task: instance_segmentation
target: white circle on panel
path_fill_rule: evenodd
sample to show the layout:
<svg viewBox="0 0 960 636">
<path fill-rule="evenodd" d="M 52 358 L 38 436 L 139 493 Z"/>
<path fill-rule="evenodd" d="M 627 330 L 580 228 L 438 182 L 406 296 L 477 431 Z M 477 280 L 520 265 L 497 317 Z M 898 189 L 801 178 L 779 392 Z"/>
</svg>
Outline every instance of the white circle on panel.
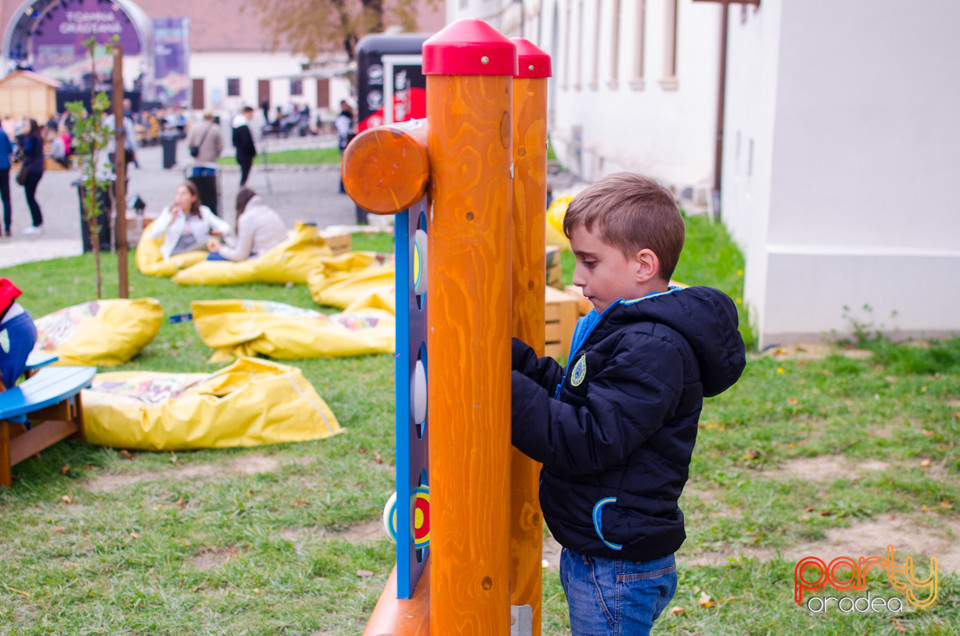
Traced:
<svg viewBox="0 0 960 636">
<path fill-rule="evenodd" d="M 424 366 L 421 360 L 418 360 L 415 366 L 412 385 L 412 407 L 414 422 L 419 425 L 425 422 L 427 406 L 427 385 Z"/>
</svg>

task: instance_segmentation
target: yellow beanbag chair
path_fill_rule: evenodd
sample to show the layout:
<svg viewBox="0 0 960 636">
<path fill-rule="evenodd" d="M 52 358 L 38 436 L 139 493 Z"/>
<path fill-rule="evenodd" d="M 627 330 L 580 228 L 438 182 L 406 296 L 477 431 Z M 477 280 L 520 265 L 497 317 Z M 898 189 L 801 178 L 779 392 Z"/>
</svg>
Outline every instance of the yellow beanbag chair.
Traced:
<svg viewBox="0 0 960 636">
<path fill-rule="evenodd" d="M 385 297 L 394 295 L 395 268 L 392 255 L 386 255 L 369 252 L 352 252 L 338 256 L 322 259 L 321 267 L 308 276 L 307 284 L 313 298 L 318 304 L 345 309 L 357 300 L 373 293 Z"/>
<path fill-rule="evenodd" d="M 162 323 L 163 311 L 159 302 L 152 298 L 135 299 L 114 299 L 93 301 L 69 307 L 36 319 L 38 337 L 34 350 L 54 354 L 59 357 L 58 364 L 71 365 L 110 366 L 126 362 L 137 354 L 156 337 Z"/>
<path fill-rule="evenodd" d="M 191 303 L 194 324 L 203 342 L 217 350 L 213 360 L 222 360 L 232 356 L 246 356 L 263 355 L 279 359 L 347 356 L 393 352 L 395 339 L 395 322 L 393 312 L 377 308 L 374 302 L 356 313 L 328 315 L 275 302 L 240 300 L 196 301 Z"/>
<path fill-rule="evenodd" d="M 566 210 L 573 198 L 572 196 L 562 196 L 553 200 L 546 213 L 546 241 L 548 245 L 555 245 L 567 250 L 571 249 L 570 248 L 569 240 L 563 232 L 563 222 Z"/>
<path fill-rule="evenodd" d="M 236 262 L 204 260 L 183 269 L 174 275 L 172 281 L 184 285 L 225 285 L 257 282 L 282 284 L 289 283 L 306 283 L 309 274 L 321 267 L 321 259 L 333 255 L 325 240 L 319 233 L 315 225 L 297 222 L 287 240 L 269 250 L 259 258 Z"/>
<path fill-rule="evenodd" d="M 139 271 L 144 275 L 169 277 L 174 275 L 179 270 L 205 260 L 207 255 L 206 251 L 191 251 L 172 256 L 168 260 L 163 259 L 160 249 L 164 238 L 153 239 L 146 230 L 141 236 L 136 251 L 136 263 Z"/>
<path fill-rule="evenodd" d="M 298 369 L 263 360 L 242 359 L 214 374 L 183 374 L 140 372 L 121 372 L 96 374 L 91 388 L 82 392 L 85 436 L 87 442 L 108 447 L 157 451 L 250 446 L 325 438 L 342 431 L 334 414 Z"/>
</svg>

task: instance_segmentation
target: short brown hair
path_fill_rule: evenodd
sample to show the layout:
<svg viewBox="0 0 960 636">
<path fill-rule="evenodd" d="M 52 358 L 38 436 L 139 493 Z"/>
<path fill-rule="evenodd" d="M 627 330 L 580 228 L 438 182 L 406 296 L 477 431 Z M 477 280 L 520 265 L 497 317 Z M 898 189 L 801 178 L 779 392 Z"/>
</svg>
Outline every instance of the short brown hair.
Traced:
<svg viewBox="0 0 960 636">
<path fill-rule="evenodd" d="M 678 262 L 685 238 L 685 223 L 672 193 L 651 178 L 630 172 L 620 172 L 599 179 L 577 195 L 570 203 L 564 217 L 563 232 L 568 238 L 572 230 L 581 226 L 590 232 L 597 223 L 600 239 L 618 249 L 629 258 L 642 249 L 651 249 L 660 261 L 660 277 L 669 281 Z"/>
</svg>

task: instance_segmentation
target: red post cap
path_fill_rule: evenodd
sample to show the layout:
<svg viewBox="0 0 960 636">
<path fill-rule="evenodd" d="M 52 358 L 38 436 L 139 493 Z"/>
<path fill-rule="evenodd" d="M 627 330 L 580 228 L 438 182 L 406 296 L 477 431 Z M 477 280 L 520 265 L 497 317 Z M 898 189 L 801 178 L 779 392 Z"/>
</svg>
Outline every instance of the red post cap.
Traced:
<svg viewBox="0 0 960 636">
<path fill-rule="evenodd" d="M 548 78 L 552 76 L 551 61 L 550 56 L 527 39 L 518 37 L 511 39 L 517 46 L 518 68 L 517 78 Z"/>
<path fill-rule="evenodd" d="M 501 75 L 515 76 L 517 72 L 517 54 L 516 45 L 485 22 L 477 19 L 461 19 L 449 25 L 424 42 L 422 49 L 423 62 L 421 67 L 425 75 Z"/>
</svg>

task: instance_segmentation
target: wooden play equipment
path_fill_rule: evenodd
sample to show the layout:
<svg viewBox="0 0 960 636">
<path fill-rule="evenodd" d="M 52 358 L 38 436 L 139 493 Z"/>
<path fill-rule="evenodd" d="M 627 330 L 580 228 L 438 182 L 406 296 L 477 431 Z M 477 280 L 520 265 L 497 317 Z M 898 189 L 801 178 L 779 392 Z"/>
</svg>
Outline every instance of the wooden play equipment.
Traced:
<svg viewBox="0 0 960 636">
<path fill-rule="evenodd" d="M 515 334 L 543 352 L 544 328 L 546 161 L 546 83 L 550 73 L 549 57 L 527 41 L 510 41 L 480 20 L 461 20 L 448 26 L 423 44 L 423 70 L 427 77 L 427 119 L 368 130 L 360 134 L 344 152 L 343 179 L 346 190 L 360 207 L 381 214 L 395 214 L 397 313 L 397 505 L 384 515 L 397 540 L 397 563 L 364 634 L 490 634 L 540 634 L 542 522 L 537 496 L 539 466 L 512 448 L 510 440 L 510 338 Z"/>
</svg>

